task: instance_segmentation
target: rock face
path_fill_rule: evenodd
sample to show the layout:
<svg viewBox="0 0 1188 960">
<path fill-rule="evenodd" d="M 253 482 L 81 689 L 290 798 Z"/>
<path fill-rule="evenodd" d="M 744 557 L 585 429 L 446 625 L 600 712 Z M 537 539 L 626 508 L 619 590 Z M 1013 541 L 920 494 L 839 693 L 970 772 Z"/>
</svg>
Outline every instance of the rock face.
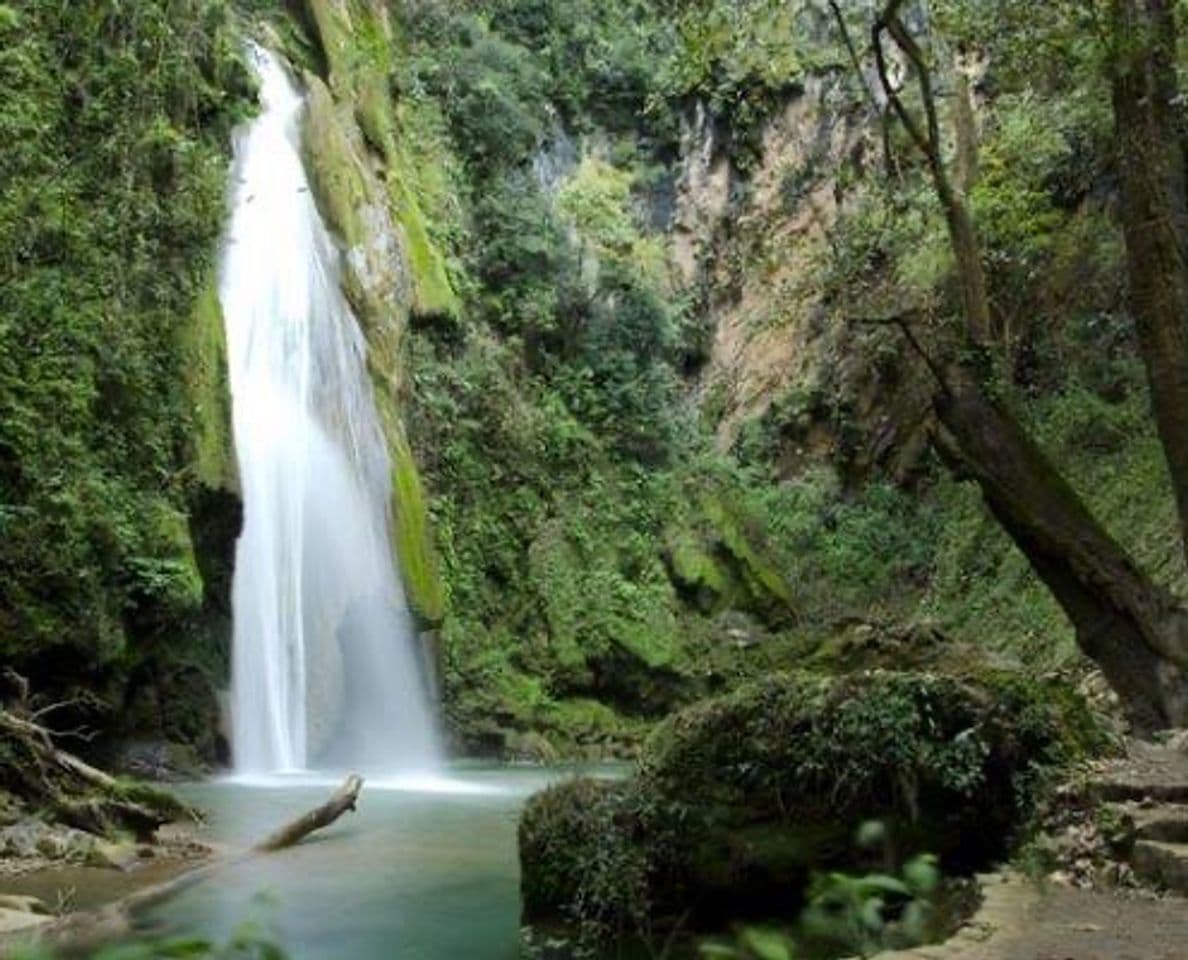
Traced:
<svg viewBox="0 0 1188 960">
<path fill-rule="evenodd" d="M 744 172 L 735 167 L 702 103 L 685 119 L 675 221 L 670 238 L 670 256 L 682 281 L 690 290 L 704 290 L 702 307 L 713 332 L 708 359 L 697 384 L 701 407 L 717 425 L 718 446 L 729 450 L 746 424 L 770 416 L 782 420 L 782 471 L 789 476 L 821 457 L 839 460 L 860 476 L 879 463 L 896 471 L 910 467 L 922 448 L 927 406 L 907 358 L 889 332 L 853 324 L 830 301 L 822 273 L 840 215 L 860 200 L 880 151 L 877 128 L 863 107 L 846 94 L 844 79 L 834 74 L 809 76 L 765 125 L 755 163 Z M 842 411 L 852 427 L 845 436 L 828 410 Z"/>
<path fill-rule="evenodd" d="M 442 619 L 444 597 L 421 478 L 405 433 L 401 409 L 406 389 L 402 351 L 410 316 L 452 316 L 460 309 L 440 252 L 429 237 L 416 197 L 417 160 L 409 156 L 387 82 L 395 53 L 393 30 L 385 4 L 307 0 L 305 21 L 313 27 L 313 41 L 323 53 L 326 77 L 305 72 L 309 111 L 304 129 L 304 148 L 313 189 L 326 222 L 343 247 L 344 290 L 363 327 L 368 342 L 368 365 L 375 387 L 375 398 L 391 461 L 391 503 L 397 562 L 411 609 L 423 625 L 434 626 Z"/>
<path fill-rule="evenodd" d="M 519 832 L 525 919 L 577 921 L 591 935 L 662 929 L 686 913 L 695 929 L 732 919 L 786 917 L 813 872 L 841 865 L 870 866 L 849 844 L 858 825 L 871 818 L 884 822 L 898 856 L 924 851 L 939 853 L 945 871 L 972 871 L 1005 852 L 1013 830 L 1029 815 L 1028 796 L 1041 769 L 1101 746 L 1101 735 L 1084 706 L 1068 690 L 992 675 L 975 681 L 920 673 L 874 672 L 834 678 L 802 674 L 777 675 L 676 714 L 653 732 L 634 775 L 624 782 L 571 781 L 532 798 L 524 813 Z"/>
</svg>

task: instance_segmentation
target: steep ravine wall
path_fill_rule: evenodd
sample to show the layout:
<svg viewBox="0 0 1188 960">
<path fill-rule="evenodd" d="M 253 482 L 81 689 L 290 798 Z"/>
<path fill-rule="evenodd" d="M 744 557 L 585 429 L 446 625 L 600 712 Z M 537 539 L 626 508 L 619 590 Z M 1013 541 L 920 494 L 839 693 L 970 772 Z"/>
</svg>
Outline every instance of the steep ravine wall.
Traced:
<svg viewBox="0 0 1188 960">
<path fill-rule="evenodd" d="M 711 77 L 694 91 L 659 86 L 651 53 L 612 43 L 635 13 L 622 3 L 585 4 L 580 38 L 558 4 L 521 5 L 340 0 L 203 0 L 196 13 L 220 24 L 206 47 L 168 59 L 183 33 L 163 3 L 149 3 L 132 40 L 183 72 L 158 90 L 153 71 L 110 78 L 99 63 L 80 66 L 83 89 L 107 92 L 78 103 L 53 68 L 80 31 L 119 33 L 119 12 L 87 0 L 75 20 L 43 10 L 0 21 L 0 74 L 18 94 L 0 106 L 0 128 L 29 134 L 0 160 L 11 189 L 0 201 L 0 266 L 21 265 L 0 306 L 0 650 L 53 696 L 86 686 L 104 705 L 83 718 L 122 741 L 184 741 L 206 760 L 218 755 L 216 691 L 226 683 L 232 551 L 239 523 L 214 268 L 233 124 L 251 112 L 250 77 L 237 52 L 246 33 L 283 53 L 310 95 L 304 147 L 319 206 L 343 250 L 346 292 L 365 329 L 375 393 L 392 460 L 392 507 L 399 565 L 428 655 L 440 666 L 444 713 L 460 750 L 536 757 L 629 751 L 655 719 L 693 699 L 772 668 L 809 662 L 830 668 L 863 643 L 898 652 L 906 635 L 1033 651 L 1070 650 L 1060 614 L 971 494 L 922 456 L 928 411 L 917 368 L 894 329 L 861 323 L 896 306 L 847 299 L 838 254 L 883 169 L 881 135 L 828 52 L 741 103 Z M 1094 479 L 1092 495 L 1142 534 L 1137 554 L 1163 556 L 1159 451 L 1142 427 L 1141 395 L 1123 396 L 1045 394 L 1032 409 L 1052 443 Z M 71 231 L 38 186 L 57 168 L 76 171 L 57 194 Z M 750 109 L 747 136 L 729 125 Z M 888 482 L 907 477 L 922 497 Z"/>
<path fill-rule="evenodd" d="M 0 661 L 28 678 L 35 702 L 73 701 L 55 715 L 55 724 L 99 734 L 83 748 L 101 753 L 138 740 L 184 742 L 181 761 L 218 755 L 216 690 L 226 672 L 231 551 L 238 525 L 221 324 L 213 284 L 233 126 L 250 110 L 251 77 L 240 55 L 233 13 L 226 0 L 204 0 L 184 7 L 152 1 L 129 8 L 87 0 L 67 6 L 0 4 L 0 127 L 10 144 L 0 159 L 0 532 Z M 165 748 L 138 751 L 147 763 L 170 759 Z M 6 679 L 1 697 L 16 695 Z"/>
<path fill-rule="evenodd" d="M 784 99 L 760 129 L 756 154 L 743 171 L 722 143 L 718 126 L 699 100 L 684 115 L 675 218 L 670 237 L 671 257 L 684 286 L 695 293 L 710 334 L 709 354 L 693 385 L 699 404 L 723 451 L 734 449 L 746 427 L 779 420 L 778 463 L 781 476 L 792 479 L 817 463 L 835 463 L 857 481 L 878 470 L 902 477 L 920 458 L 930 417 L 928 399 L 911 357 L 895 331 L 864 325 L 831 300 L 827 275 L 839 217 L 855 208 L 881 174 L 880 125 L 865 101 L 855 98 L 844 73 L 836 68 L 814 73 Z"/>
</svg>

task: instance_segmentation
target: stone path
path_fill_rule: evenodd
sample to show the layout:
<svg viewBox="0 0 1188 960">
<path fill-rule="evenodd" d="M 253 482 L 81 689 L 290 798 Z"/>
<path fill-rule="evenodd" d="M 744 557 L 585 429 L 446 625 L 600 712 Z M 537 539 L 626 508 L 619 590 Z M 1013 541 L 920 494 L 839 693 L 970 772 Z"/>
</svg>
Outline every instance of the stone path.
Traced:
<svg viewBox="0 0 1188 960">
<path fill-rule="evenodd" d="M 1177 899 L 1145 900 L 1052 885 L 1043 888 L 1017 875 L 998 876 L 985 888 L 985 902 L 973 920 L 957 936 L 944 944 L 879 955 L 881 960 L 1188 960 L 1188 900 Z"/>
<path fill-rule="evenodd" d="M 1188 845 L 1188 753 L 1148 744 L 1132 743 L 1125 758 L 1104 764 L 1091 779 L 1090 788 L 1127 820 L 1132 838 L 1124 854 L 1137 876 L 1168 893 L 1163 899 L 1146 899 L 1048 884 L 1042 887 L 1014 873 L 983 878 L 984 902 L 975 917 L 953 938 L 943 944 L 880 955 L 883 960 L 1188 960 Z"/>
<path fill-rule="evenodd" d="M 1188 897 L 1188 753 L 1141 743 L 1133 743 L 1126 758 L 1109 764 L 1094 778 L 1093 787 L 1133 828 L 1134 840 L 1127 857 L 1137 876 L 1155 886 Z M 1184 957 L 1188 960 L 1188 943 L 1184 949 Z"/>
</svg>

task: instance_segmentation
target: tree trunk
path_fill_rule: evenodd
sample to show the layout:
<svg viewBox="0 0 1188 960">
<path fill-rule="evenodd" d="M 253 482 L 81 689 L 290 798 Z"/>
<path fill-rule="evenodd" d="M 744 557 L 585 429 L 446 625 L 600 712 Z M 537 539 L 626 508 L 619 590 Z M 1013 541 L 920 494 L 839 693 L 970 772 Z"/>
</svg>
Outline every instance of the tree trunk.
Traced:
<svg viewBox="0 0 1188 960">
<path fill-rule="evenodd" d="M 986 503 L 1071 619 L 1080 649 L 1096 663 L 1119 696 L 1130 719 L 1139 728 L 1149 730 L 1188 724 L 1188 612 L 1173 596 L 1142 574 L 1114 539 L 1104 530 L 1014 417 L 956 370 L 951 388 L 939 392 L 934 405 L 948 438 L 942 437 L 941 450 L 952 465 L 978 483 Z"/>
<path fill-rule="evenodd" d="M 354 812 L 359 794 L 364 781 L 358 774 L 351 774 L 334 794 L 324 803 L 278 829 L 268 837 L 256 845 L 255 850 L 262 852 L 272 852 L 292 846 L 309 834 L 334 822 L 346 812 Z"/>
<path fill-rule="evenodd" d="M 1102 527 L 1021 424 L 987 387 L 993 372 L 989 303 L 976 226 L 965 191 L 969 184 L 950 180 L 942 155 L 936 104 L 927 60 L 898 16 L 905 0 L 889 0 L 872 36 L 881 81 L 889 100 L 927 162 L 935 192 L 943 208 L 955 261 L 965 323 L 964 343 L 943 362 L 928 361 L 940 384 L 933 402 L 943 428 L 937 445 L 950 464 L 978 483 L 987 504 L 1072 621 L 1079 648 L 1098 664 L 1136 726 L 1148 730 L 1188 724 L 1188 609 L 1138 569 L 1121 546 Z M 1184 182 L 1177 130 L 1159 125 L 1171 120 L 1175 46 L 1168 0 L 1113 0 L 1117 25 L 1142 26 L 1141 43 L 1125 43 L 1130 68 L 1117 72 L 1115 110 L 1134 108 L 1134 114 L 1117 118 L 1125 152 L 1149 155 L 1128 158 L 1125 210 L 1132 293 L 1141 303 L 1140 337 L 1150 373 L 1160 432 L 1172 471 L 1182 518 L 1188 517 L 1188 284 L 1184 267 Z M 924 113 L 923 124 L 908 110 L 888 77 L 882 33 L 888 32 L 916 71 Z M 971 176 L 976 164 L 975 129 L 959 103 L 956 129 L 962 174 Z M 967 86 L 959 94 L 969 103 Z"/>
<path fill-rule="evenodd" d="M 1147 374 L 1155 420 L 1171 476 L 1179 514 L 1181 542 L 1188 555 L 1188 263 L 1188 208 L 1185 191 L 1185 161 L 1175 73 L 1176 32 L 1171 0 L 1113 0 L 1114 53 L 1111 74 L 1121 188 L 1121 211 L 1127 256 L 1130 305 Z"/>
</svg>

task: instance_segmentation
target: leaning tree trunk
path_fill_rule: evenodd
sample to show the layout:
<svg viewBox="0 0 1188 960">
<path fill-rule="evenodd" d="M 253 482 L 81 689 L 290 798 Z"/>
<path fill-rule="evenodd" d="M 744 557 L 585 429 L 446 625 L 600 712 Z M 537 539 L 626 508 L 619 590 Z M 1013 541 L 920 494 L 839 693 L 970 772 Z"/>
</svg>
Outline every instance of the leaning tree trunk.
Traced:
<svg viewBox="0 0 1188 960">
<path fill-rule="evenodd" d="M 992 374 L 989 303 L 976 226 L 966 195 L 977 158 L 973 127 L 959 106 L 956 129 L 962 177 L 954 184 L 944 164 L 936 103 L 928 61 L 899 16 L 905 0 L 890 0 L 872 30 L 872 43 L 884 92 L 924 159 L 943 210 L 956 263 L 965 324 L 961 345 L 944 360 L 928 359 L 939 384 L 934 403 L 942 427 L 937 444 L 950 463 L 978 483 L 986 503 L 1058 601 L 1072 623 L 1080 649 L 1098 664 L 1136 725 L 1147 730 L 1188 724 L 1188 609 L 1138 569 L 1121 546 L 1102 527 L 1021 424 L 985 385 Z M 1164 439 L 1174 478 L 1183 465 L 1184 490 L 1188 492 L 1188 431 L 1178 430 L 1188 419 L 1188 336 L 1184 335 L 1186 288 L 1172 283 L 1183 223 L 1172 217 L 1155 232 L 1163 238 L 1148 252 L 1159 257 L 1155 267 L 1140 264 L 1140 281 L 1151 283 L 1149 302 L 1160 307 L 1148 328 L 1157 335 L 1150 352 L 1162 387 L 1185 390 L 1182 400 L 1153 391 L 1156 408 L 1172 403 L 1159 429 L 1184 441 L 1184 458 Z M 882 35 L 889 34 L 915 72 L 923 110 L 923 122 L 906 107 L 888 73 Z M 1168 154 L 1155 166 L 1164 173 L 1141 213 L 1159 215 L 1177 182 L 1182 209 L 1182 182 L 1163 170 Z M 1144 10 L 1157 21 L 1168 0 L 1114 0 L 1116 10 Z M 1148 94 L 1165 79 L 1157 70 L 1143 79 Z M 1180 500 L 1182 516 L 1188 516 L 1188 496 Z"/>
<path fill-rule="evenodd" d="M 939 391 L 934 405 L 944 430 L 940 447 L 951 464 L 977 482 L 989 508 L 1032 565 L 1072 622 L 1080 649 L 1098 665 L 1136 727 L 1149 730 L 1188 724 L 1188 609 L 1139 570 L 1116 541 L 1100 525 L 1012 414 L 958 370 L 950 371 L 948 388 Z"/>
<path fill-rule="evenodd" d="M 1188 262 L 1188 206 L 1185 191 L 1185 156 L 1176 78 L 1176 32 L 1171 0 L 1114 0 L 1112 9 L 1115 50 L 1111 63 L 1111 81 L 1121 182 L 1121 211 L 1127 256 L 1130 305 L 1147 374 L 1155 420 L 1171 476 L 1179 514 L 1181 543 L 1188 553 Z"/>
</svg>

